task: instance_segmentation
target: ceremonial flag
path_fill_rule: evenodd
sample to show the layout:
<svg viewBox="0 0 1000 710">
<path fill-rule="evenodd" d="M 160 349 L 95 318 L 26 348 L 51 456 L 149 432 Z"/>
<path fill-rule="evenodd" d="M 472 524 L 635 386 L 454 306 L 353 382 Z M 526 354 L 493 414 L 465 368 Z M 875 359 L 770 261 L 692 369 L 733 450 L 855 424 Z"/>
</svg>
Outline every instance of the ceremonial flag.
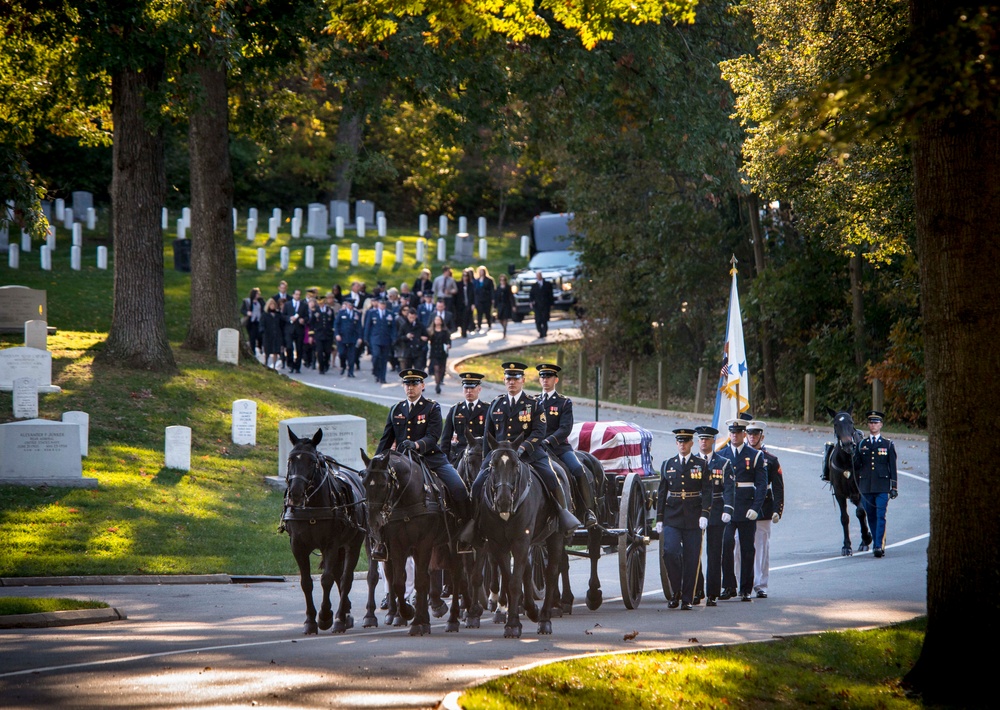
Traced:
<svg viewBox="0 0 1000 710">
<path fill-rule="evenodd" d="M 731 268 L 732 281 L 726 334 L 712 426 L 719 431 L 716 441 L 716 449 L 721 448 L 729 440 L 726 420 L 739 418 L 739 413 L 750 411 L 750 394 L 749 375 L 744 344 L 742 321 L 738 293 L 736 260 L 734 255 Z"/>
</svg>

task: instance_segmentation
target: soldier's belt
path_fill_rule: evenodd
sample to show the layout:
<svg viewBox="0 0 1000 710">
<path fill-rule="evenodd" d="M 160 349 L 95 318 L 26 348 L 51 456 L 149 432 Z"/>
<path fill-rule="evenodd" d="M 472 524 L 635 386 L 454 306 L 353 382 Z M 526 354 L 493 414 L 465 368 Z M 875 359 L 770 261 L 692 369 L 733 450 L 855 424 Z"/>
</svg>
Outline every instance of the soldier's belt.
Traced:
<svg viewBox="0 0 1000 710">
<path fill-rule="evenodd" d="M 736 487 L 744 488 L 747 487 L 751 487 L 749 488 L 755 487 L 755 483 L 753 482 L 736 482 Z"/>
<path fill-rule="evenodd" d="M 670 491 L 667 495 L 668 498 L 677 498 L 686 499 L 693 498 L 702 496 L 700 492 L 676 492 Z"/>
<path fill-rule="evenodd" d="M 713 499 L 722 499 L 724 498 L 724 494 L 722 493 L 714 493 L 713 495 Z"/>
</svg>

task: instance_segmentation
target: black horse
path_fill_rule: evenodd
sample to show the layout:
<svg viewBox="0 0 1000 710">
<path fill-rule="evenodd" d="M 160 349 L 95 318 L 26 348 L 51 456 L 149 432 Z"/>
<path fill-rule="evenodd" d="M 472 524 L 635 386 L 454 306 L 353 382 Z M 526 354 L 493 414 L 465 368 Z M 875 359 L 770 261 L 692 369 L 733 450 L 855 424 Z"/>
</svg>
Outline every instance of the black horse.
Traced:
<svg viewBox="0 0 1000 710">
<path fill-rule="evenodd" d="M 522 630 L 519 614 L 522 605 L 529 619 L 537 621 L 539 634 L 552 634 L 551 611 L 557 593 L 556 584 L 563 547 L 563 537 L 558 530 L 558 510 L 529 466 L 518 457 L 517 448 L 521 440 L 497 442 L 487 433 L 491 451 L 486 480 L 477 512 L 477 526 L 480 534 L 486 538 L 489 553 L 499 565 L 502 589 L 506 592 L 508 602 L 504 638 L 520 638 Z M 532 591 L 530 556 L 533 546 L 545 554 L 545 593 L 540 611 L 536 604 Z M 482 584 L 481 568 L 477 568 L 476 577 L 471 581 L 474 589 Z M 569 489 L 563 491 L 567 500 L 571 499 Z M 468 612 L 473 617 L 474 607 Z"/>
<path fill-rule="evenodd" d="M 459 595 L 464 593 L 464 580 L 460 556 L 454 553 L 453 538 L 457 537 L 457 522 L 452 519 L 444 504 L 443 486 L 439 487 L 417 457 L 410 453 L 400 454 L 394 451 L 385 451 L 371 458 L 362 450 L 366 471 L 363 481 L 372 523 L 387 546 L 388 558 L 385 567 L 389 592 L 387 624 L 403 627 L 411 617 L 410 636 L 430 634 L 430 615 L 428 605 L 431 568 L 443 569 L 447 564 L 456 583 L 446 632 L 459 631 Z M 415 609 L 405 602 L 406 558 L 412 555 L 414 559 L 415 577 Z M 374 593 L 371 587 L 368 602 L 370 612 L 374 612 Z"/>
<path fill-rule="evenodd" d="M 317 447 L 322 438 L 322 430 L 317 430 L 312 439 L 298 438 L 289 427 L 288 434 L 293 446 L 287 459 L 285 503 L 281 528 L 289 533 L 292 552 L 300 571 L 300 583 L 306 602 L 305 634 L 314 634 L 333 627 L 333 633 L 343 633 L 354 626 L 349 597 L 361 548 L 366 539 L 367 511 L 362 483 L 356 474 L 340 467 L 335 460 L 318 452 Z M 318 620 L 312 594 L 311 556 L 314 549 L 321 552 L 321 582 L 323 594 Z M 340 599 L 336 615 L 332 613 L 330 594 L 334 581 L 338 587 Z"/>
<path fill-rule="evenodd" d="M 861 529 L 862 541 L 858 548 L 858 552 L 867 551 L 873 540 L 868 524 L 867 517 L 861 502 L 854 462 L 855 451 L 862 438 L 861 432 L 856 429 L 850 409 L 838 412 L 828 407 L 827 411 L 833 420 L 836 442 L 826 444 L 823 468 L 823 479 L 828 481 L 840 510 L 841 523 L 844 531 L 844 539 L 841 554 L 850 557 L 853 553 L 850 535 L 850 517 L 847 510 L 848 499 L 854 505 Z"/>
</svg>

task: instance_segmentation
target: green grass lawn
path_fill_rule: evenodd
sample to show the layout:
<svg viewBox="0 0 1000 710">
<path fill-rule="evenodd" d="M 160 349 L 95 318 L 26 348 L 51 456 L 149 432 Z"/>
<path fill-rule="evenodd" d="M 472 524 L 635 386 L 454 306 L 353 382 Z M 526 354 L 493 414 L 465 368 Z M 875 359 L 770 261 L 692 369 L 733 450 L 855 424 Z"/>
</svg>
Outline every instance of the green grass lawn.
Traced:
<svg viewBox="0 0 1000 710">
<path fill-rule="evenodd" d="M 0 597 L 0 616 L 72 610 L 107 608 L 109 605 L 104 602 L 93 600 L 80 600 L 65 598 Z"/>
<path fill-rule="evenodd" d="M 684 707 L 713 709 L 800 708 L 904 709 L 924 707 L 920 702 L 906 697 L 900 686 L 901 677 L 914 665 L 923 641 L 927 619 L 922 619 L 870 631 L 833 632 L 753 644 L 602 656 L 556 663 L 495 679 L 463 694 L 459 703 L 470 710 L 496 710 L 510 708 L 598 710 L 609 708 L 661 708 Z"/>
</svg>

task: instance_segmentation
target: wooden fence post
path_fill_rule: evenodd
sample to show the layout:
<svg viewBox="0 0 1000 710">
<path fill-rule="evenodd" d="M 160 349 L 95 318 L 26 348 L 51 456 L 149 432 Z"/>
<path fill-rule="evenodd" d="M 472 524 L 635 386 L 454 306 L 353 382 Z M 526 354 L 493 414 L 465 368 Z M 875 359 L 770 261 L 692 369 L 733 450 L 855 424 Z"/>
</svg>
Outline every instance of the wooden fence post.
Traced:
<svg viewBox="0 0 1000 710">
<path fill-rule="evenodd" d="M 704 407 L 704 403 L 706 396 L 706 391 L 707 381 L 705 367 L 699 367 L 697 381 L 695 397 L 694 412 L 697 414 L 703 413 Z"/>
<path fill-rule="evenodd" d="M 815 384 L 815 374 L 810 373 L 805 375 L 804 384 L 804 423 L 811 424 L 814 422 L 814 418 L 816 405 Z"/>
</svg>

